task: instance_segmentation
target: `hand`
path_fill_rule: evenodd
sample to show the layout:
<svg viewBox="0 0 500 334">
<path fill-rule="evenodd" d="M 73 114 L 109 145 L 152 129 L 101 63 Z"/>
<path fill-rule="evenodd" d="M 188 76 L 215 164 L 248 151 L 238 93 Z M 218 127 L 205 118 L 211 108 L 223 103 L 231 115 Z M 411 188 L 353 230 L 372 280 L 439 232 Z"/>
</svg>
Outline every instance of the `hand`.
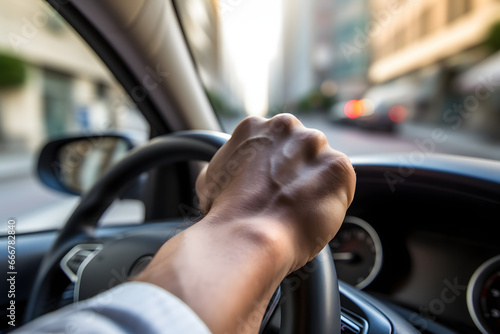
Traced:
<svg viewBox="0 0 500 334">
<path fill-rule="evenodd" d="M 263 314 L 274 291 L 287 274 L 302 266 L 316 255 L 333 237 L 342 223 L 345 213 L 353 198 L 355 183 L 355 175 L 351 164 L 347 157 L 329 146 L 323 133 L 305 128 L 293 115 L 283 114 L 268 120 L 255 117 L 246 118 L 236 129 L 232 137 L 217 153 L 206 168 L 200 173 L 196 185 L 204 218 L 196 224 L 181 232 L 164 244 L 147 267 L 136 279 L 158 285 L 173 293 L 191 307 L 207 325 L 213 333 L 258 333 Z"/>
<path fill-rule="evenodd" d="M 334 236 L 340 227 L 348 207 L 352 201 L 355 187 L 355 174 L 349 159 L 342 153 L 331 148 L 322 132 L 304 127 L 298 119 L 289 114 L 280 114 L 268 120 L 257 117 L 249 117 L 242 121 L 235 130 L 231 139 L 218 151 L 209 164 L 199 175 L 196 186 L 202 212 L 208 216 L 216 217 L 215 221 L 254 221 L 259 218 L 266 222 L 266 226 L 260 226 L 265 234 L 276 232 L 273 237 L 289 243 L 294 257 L 290 271 L 297 269 L 313 258 Z"/>
</svg>

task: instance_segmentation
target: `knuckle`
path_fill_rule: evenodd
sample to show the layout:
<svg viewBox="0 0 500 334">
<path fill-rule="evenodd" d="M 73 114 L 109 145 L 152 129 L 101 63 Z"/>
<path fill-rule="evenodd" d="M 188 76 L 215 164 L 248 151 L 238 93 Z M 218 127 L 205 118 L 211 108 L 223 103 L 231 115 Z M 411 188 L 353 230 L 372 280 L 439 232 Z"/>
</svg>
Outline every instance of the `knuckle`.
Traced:
<svg viewBox="0 0 500 334">
<path fill-rule="evenodd" d="M 327 165 L 330 170 L 343 177 L 348 178 L 354 176 L 354 169 L 350 160 L 344 153 L 338 151 L 332 150 L 334 152 L 331 152 L 329 158 L 327 158 Z"/>
<path fill-rule="evenodd" d="M 325 134 L 322 132 L 318 130 L 314 129 L 305 129 L 305 130 L 302 135 L 304 140 L 306 144 L 315 148 L 320 148 L 327 144 L 327 140 Z"/>
<path fill-rule="evenodd" d="M 279 114 L 268 120 L 271 130 L 279 132 L 284 131 L 288 132 L 296 126 L 301 124 L 301 123 L 296 117 L 291 114 L 286 113 L 280 114 Z"/>
<path fill-rule="evenodd" d="M 312 158 L 321 153 L 322 149 L 328 144 L 327 139 L 324 133 L 318 130 L 302 127 L 298 127 L 293 132 L 293 137 L 301 144 L 298 144 L 302 147 L 308 152 L 308 156 Z"/>
<path fill-rule="evenodd" d="M 343 153 L 332 149 L 333 152 L 331 153 L 329 158 L 327 158 L 327 167 L 331 175 L 341 187 L 344 191 L 346 205 L 349 206 L 353 199 L 354 195 L 356 180 L 356 176 L 353 165 L 348 157 Z"/>
<path fill-rule="evenodd" d="M 242 120 L 238 126 L 238 128 L 251 128 L 255 126 L 257 126 L 263 123 L 265 119 L 261 117 L 257 116 L 248 116 Z"/>
<path fill-rule="evenodd" d="M 251 134 L 260 131 L 258 130 L 266 120 L 261 117 L 255 116 L 249 116 L 242 120 L 237 126 L 233 132 L 232 141 L 239 141 L 246 137 L 250 136 Z"/>
</svg>

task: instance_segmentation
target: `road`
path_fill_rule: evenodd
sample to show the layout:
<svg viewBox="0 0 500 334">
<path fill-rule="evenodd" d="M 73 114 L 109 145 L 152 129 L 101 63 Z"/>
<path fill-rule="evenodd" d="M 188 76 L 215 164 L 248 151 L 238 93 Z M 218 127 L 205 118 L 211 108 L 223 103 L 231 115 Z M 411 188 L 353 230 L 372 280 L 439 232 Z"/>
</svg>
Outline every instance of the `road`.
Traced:
<svg viewBox="0 0 500 334">
<path fill-rule="evenodd" d="M 410 125 L 405 125 L 393 134 L 368 131 L 346 126 L 335 125 L 316 115 L 298 116 L 306 126 L 319 129 L 325 133 L 331 146 L 351 156 L 387 153 L 409 153 L 419 150 L 428 150 L 435 153 L 442 153 L 461 154 L 500 160 L 500 147 L 498 143 L 489 143 L 468 135 L 466 136 L 436 127 L 426 127 Z M 39 182 L 34 175 L 27 175 L 10 179 L 0 176 L 0 207 L 1 219 L 5 222 L 10 218 L 15 218 L 18 222 L 18 232 L 26 232 L 41 229 L 58 228 L 67 219 L 78 202 L 78 197 L 66 195 L 47 188 Z M 123 222 L 139 222 L 144 209 L 141 204 L 136 201 L 128 201 L 115 205 L 104 221 L 108 224 Z M 227 131 L 231 132 L 238 123 L 237 119 L 224 119 L 223 123 Z M 433 134 L 442 131 L 441 140 L 433 140 Z M 7 223 L 0 230 L 0 234 L 5 234 Z"/>
<path fill-rule="evenodd" d="M 334 148 L 350 156 L 390 153 L 410 153 L 416 150 L 430 150 L 423 153 L 435 153 L 456 154 L 489 159 L 500 160 L 500 143 L 486 141 L 475 134 L 466 134 L 461 131 L 455 131 L 437 126 L 427 126 L 408 123 L 399 124 L 395 133 L 388 133 L 366 130 L 346 125 L 333 124 L 322 115 L 312 114 L 306 114 L 297 116 L 305 126 L 318 129 L 326 134 L 329 144 Z M 231 133 L 238 123 L 238 119 L 227 118 L 221 120 L 226 131 Z"/>
</svg>

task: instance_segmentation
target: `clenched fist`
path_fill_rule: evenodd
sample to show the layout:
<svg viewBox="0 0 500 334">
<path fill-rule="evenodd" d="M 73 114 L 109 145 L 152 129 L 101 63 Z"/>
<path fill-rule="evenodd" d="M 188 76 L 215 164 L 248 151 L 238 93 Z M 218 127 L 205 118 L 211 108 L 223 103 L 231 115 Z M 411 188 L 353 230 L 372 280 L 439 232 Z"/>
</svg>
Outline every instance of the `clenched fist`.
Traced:
<svg viewBox="0 0 500 334">
<path fill-rule="evenodd" d="M 355 186 L 355 174 L 349 159 L 342 153 L 335 150 L 330 147 L 324 134 L 317 130 L 307 128 L 291 114 L 280 114 L 268 120 L 258 117 L 249 117 L 242 121 L 235 130 L 231 139 L 218 151 L 209 164 L 199 175 L 196 186 L 202 212 L 208 216 L 217 216 L 221 222 L 229 220 L 259 220 L 268 225 L 256 227 L 275 231 L 280 242 L 286 242 L 281 238 L 288 238 L 295 256 L 291 270 L 297 269 L 313 258 L 334 236 L 340 227 L 346 212 L 353 198 Z"/>
<path fill-rule="evenodd" d="M 351 164 L 346 156 L 330 147 L 323 133 L 305 127 L 293 115 L 283 114 L 269 119 L 250 117 L 241 122 L 228 142 L 219 150 L 205 169 L 199 175 L 196 186 L 202 211 L 205 215 L 198 223 L 181 232 L 164 244 L 147 267 L 136 279 L 158 285 L 173 293 L 195 311 L 213 333 L 258 333 L 266 306 L 275 290 L 286 275 L 302 266 L 316 255 L 335 235 L 353 198 L 355 183 L 355 175 Z"/>
</svg>

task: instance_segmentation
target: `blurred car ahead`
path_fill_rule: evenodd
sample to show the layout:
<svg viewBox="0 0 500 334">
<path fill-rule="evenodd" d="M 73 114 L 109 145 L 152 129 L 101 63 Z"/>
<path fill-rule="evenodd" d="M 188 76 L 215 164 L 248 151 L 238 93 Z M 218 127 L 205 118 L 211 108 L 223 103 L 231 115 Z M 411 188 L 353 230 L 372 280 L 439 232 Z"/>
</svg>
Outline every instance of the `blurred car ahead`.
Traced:
<svg viewBox="0 0 500 334">
<path fill-rule="evenodd" d="M 337 123 L 354 125 L 364 129 L 376 130 L 379 131 L 390 132 L 394 131 L 397 124 L 402 122 L 406 119 L 407 111 L 405 107 L 384 102 L 375 103 L 369 99 L 342 101 L 337 103 L 330 109 L 329 116 L 331 121 Z"/>
<path fill-rule="evenodd" d="M 373 103 L 369 102 L 371 104 L 365 108 L 365 112 L 356 118 L 356 123 L 359 127 L 387 132 L 391 132 L 395 131 L 397 125 L 405 120 L 407 115 L 407 111 L 406 108 L 400 105 L 391 105 L 383 102 L 373 106 Z M 361 100 L 365 102 L 370 100 Z"/>
<path fill-rule="evenodd" d="M 335 123 L 344 124 L 351 124 L 352 122 L 352 118 L 348 117 L 346 113 L 345 112 L 345 108 L 346 104 L 350 101 L 340 101 L 334 104 L 330 109 L 328 113 L 328 116 L 329 120 Z"/>
</svg>

